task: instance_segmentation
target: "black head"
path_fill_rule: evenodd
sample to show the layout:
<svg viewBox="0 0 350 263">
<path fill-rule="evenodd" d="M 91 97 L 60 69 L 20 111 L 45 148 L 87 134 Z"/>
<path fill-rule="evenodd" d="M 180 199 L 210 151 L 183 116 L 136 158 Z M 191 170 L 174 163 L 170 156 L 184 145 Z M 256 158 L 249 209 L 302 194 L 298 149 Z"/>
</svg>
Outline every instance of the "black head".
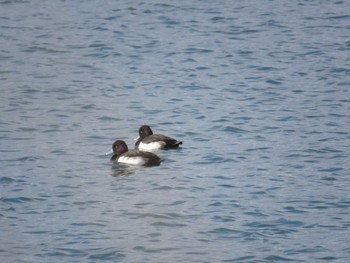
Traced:
<svg viewBox="0 0 350 263">
<path fill-rule="evenodd" d="M 119 156 L 128 151 L 128 147 L 126 143 L 122 140 L 118 140 L 114 142 L 112 147 L 113 151 L 114 154 Z"/>
<path fill-rule="evenodd" d="M 151 128 L 147 125 L 142 125 L 139 129 L 139 136 L 140 138 L 144 138 L 148 136 L 153 135 L 153 132 Z"/>
</svg>

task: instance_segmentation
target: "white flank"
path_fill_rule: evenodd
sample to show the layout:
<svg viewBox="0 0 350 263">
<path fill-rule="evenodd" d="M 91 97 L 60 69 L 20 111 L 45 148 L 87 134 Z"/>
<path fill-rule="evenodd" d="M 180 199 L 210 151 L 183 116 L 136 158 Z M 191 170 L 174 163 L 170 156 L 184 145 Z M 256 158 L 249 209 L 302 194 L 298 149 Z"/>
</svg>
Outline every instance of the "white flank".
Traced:
<svg viewBox="0 0 350 263">
<path fill-rule="evenodd" d="M 141 157 L 128 157 L 122 156 L 118 158 L 118 162 L 123 163 L 135 165 L 144 165 L 146 162 L 148 160 Z"/>
<path fill-rule="evenodd" d="M 139 146 L 139 150 L 143 150 L 148 151 L 156 150 L 164 148 L 165 144 L 165 142 L 159 141 L 155 142 L 149 143 L 144 143 L 140 142 Z"/>
</svg>

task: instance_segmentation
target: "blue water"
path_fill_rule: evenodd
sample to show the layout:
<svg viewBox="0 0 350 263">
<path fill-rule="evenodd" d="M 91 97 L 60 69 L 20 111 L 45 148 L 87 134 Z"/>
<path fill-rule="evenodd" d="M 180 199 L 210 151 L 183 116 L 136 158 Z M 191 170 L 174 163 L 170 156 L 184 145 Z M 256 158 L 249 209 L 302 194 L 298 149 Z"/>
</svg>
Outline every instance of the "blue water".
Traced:
<svg viewBox="0 0 350 263">
<path fill-rule="evenodd" d="M 350 28 L 350 1 L 154 1 L 91 1 L 0 1 L 0 165 L 0 262 L 236 262 L 350 262 Z M 158 167 L 144 168 L 111 165 L 105 154 L 115 139 L 124 139 L 132 149 L 139 125 L 148 123 L 155 132 L 169 135 L 184 142 L 182 149 L 157 152 L 165 161 Z"/>
</svg>

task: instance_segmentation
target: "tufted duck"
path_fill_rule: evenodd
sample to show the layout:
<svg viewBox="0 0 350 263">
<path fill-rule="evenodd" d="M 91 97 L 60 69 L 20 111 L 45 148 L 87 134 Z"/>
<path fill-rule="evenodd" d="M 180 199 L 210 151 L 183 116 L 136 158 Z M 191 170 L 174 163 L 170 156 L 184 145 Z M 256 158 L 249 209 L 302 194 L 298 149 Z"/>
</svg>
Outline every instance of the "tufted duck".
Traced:
<svg viewBox="0 0 350 263">
<path fill-rule="evenodd" d="M 163 135 L 157 134 L 153 134 L 153 132 L 151 128 L 147 125 L 144 125 L 139 128 L 139 136 L 136 140 L 138 141 L 135 144 L 135 149 L 149 151 L 161 149 L 163 149 L 178 148 L 181 143 L 182 145 L 182 141 L 179 141 L 173 138 Z"/>
<path fill-rule="evenodd" d="M 128 147 L 126 143 L 122 140 L 118 140 L 114 142 L 112 147 L 114 155 L 111 157 L 111 161 L 114 162 L 124 163 L 129 164 L 135 165 L 152 166 L 159 166 L 162 160 L 155 154 L 150 152 L 135 150 L 128 151 Z"/>
</svg>

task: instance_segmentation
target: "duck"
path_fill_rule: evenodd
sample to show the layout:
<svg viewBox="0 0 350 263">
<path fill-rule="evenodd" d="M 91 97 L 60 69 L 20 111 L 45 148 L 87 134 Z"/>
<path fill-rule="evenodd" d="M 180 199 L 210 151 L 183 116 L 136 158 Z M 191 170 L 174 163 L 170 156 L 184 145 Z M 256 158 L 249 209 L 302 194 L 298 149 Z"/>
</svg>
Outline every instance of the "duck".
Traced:
<svg viewBox="0 0 350 263">
<path fill-rule="evenodd" d="M 153 134 L 153 132 L 149 125 L 142 125 L 139 129 L 139 137 L 134 140 L 137 140 L 135 144 L 135 149 L 139 150 L 150 151 L 162 149 L 171 149 L 178 148 L 182 143 L 182 141 L 179 141 L 175 139 L 164 135 L 158 134 Z"/>
<path fill-rule="evenodd" d="M 159 166 L 160 164 L 163 160 L 155 154 L 151 152 L 144 151 L 138 150 L 131 150 L 129 151 L 128 147 L 125 141 L 121 140 L 117 140 L 112 144 L 113 155 L 110 160 L 111 160 L 111 162 L 128 164 L 142 166 Z"/>
</svg>

